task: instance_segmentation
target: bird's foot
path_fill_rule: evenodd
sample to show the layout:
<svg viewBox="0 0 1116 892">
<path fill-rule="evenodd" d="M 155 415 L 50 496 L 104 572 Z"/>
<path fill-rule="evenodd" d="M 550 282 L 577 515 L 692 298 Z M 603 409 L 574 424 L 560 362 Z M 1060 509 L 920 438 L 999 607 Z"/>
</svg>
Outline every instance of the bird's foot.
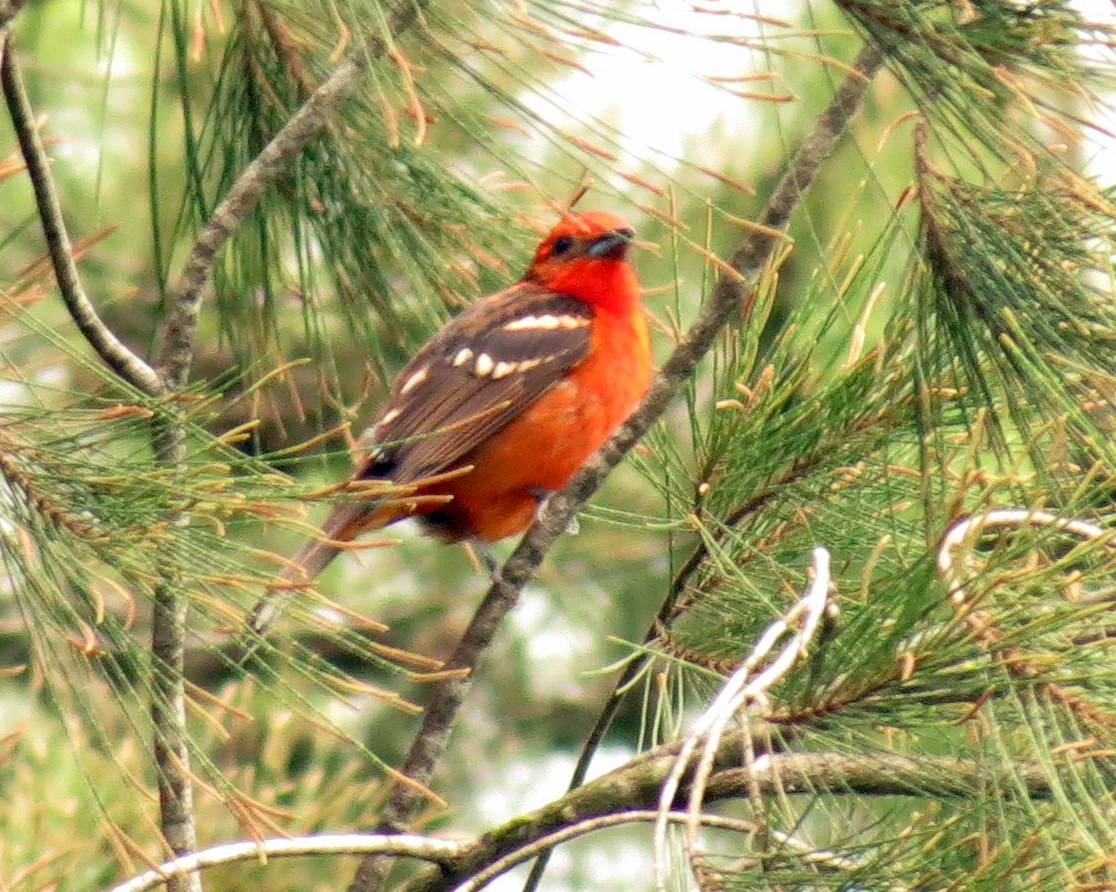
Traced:
<svg viewBox="0 0 1116 892">
<path fill-rule="evenodd" d="M 554 491 L 537 489 L 532 491 L 532 493 L 538 502 L 535 515 L 537 520 L 543 511 L 549 500 L 554 495 Z M 580 531 L 580 526 L 578 518 L 575 514 L 569 519 L 565 532 L 569 535 L 578 535 Z"/>
</svg>

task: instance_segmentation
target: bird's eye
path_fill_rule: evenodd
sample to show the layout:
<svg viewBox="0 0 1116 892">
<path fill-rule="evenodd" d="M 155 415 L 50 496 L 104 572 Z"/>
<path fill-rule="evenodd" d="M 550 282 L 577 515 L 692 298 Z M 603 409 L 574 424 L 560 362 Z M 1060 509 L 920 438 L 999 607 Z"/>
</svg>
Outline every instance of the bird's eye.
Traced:
<svg viewBox="0 0 1116 892">
<path fill-rule="evenodd" d="M 553 244 L 551 252 L 551 256 L 558 256 L 567 252 L 573 247 L 574 241 L 572 237 L 564 235 L 558 237 Z"/>
</svg>

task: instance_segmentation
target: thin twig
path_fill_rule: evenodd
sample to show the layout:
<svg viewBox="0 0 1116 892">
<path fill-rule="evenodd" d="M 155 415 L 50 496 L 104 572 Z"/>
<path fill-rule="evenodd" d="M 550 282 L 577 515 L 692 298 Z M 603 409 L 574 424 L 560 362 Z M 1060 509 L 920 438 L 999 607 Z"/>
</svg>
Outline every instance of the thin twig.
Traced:
<svg viewBox="0 0 1116 892">
<path fill-rule="evenodd" d="M 963 584 L 956 553 L 964 549 L 966 554 L 971 551 L 974 538 L 986 528 L 1020 528 L 1026 525 L 1050 528 L 1059 532 L 1069 533 L 1109 549 L 1115 549 L 1114 531 L 1086 521 L 1060 516 L 1047 511 L 1018 508 L 992 509 L 963 518 L 951 526 L 942 537 L 937 556 L 937 566 L 947 583 L 950 600 L 982 646 L 989 650 L 996 661 L 1002 663 L 1013 677 L 1034 680 L 1044 675 L 1045 671 L 1040 663 L 1016 647 L 1004 646 L 1005 633 L 997 626 L 992 612 L 978 608 L 979 598 L 970 597 Z M 1064 706 L 1087 724 L 1111 729 L 1116 727 L 1116 719 L 1085 697 L 1054 681 L 1046 680 L 1036 686 L 1037 692 Z M 1079 599 L 1079 603 L 1093 605 L 1109 605 L 1112 600 L 1110 594 L 1102 592 Z"/>
<path fill-rule="evenodd" d="M 955 554 L 977 534 L 988 528 L 1019 528 L 1027 525 L 1050 528 L 1075 535 L 1089 541 L 1102 541 L 1108 548 L 1116 548 L 1113 538 L 1116 532 L 1086 521 L 1058 516 L 1048 511 L 1019 508 L 998 508 L 967 516 L 950 526 L 940 540 L 937 556 L 937 568 L 947 583 L 951 602 L 960 610 L 966 611 L 972 606 L 964 586 Z"/>
<path fill-rule="evenodd" d="M 6 103 L 34 191 L 36 204 L 54 272 L 64 303 L 71 317 L 90 345 L 110 368 L 131 385 L 151 396 L 163 394 L 163 384 L 154 370 L 115 336 L 100 318 L 85 292 L 78 271 L 57 191 L 15 54 L 10 34 L 0 33 L 0 78 Z"/>
<path fill-rule="evenodd" d="M 219 252 L 251 212 L 261 197 L 285 172 L 310 141 L 328 124 L 341 104 L 355 91 L 368 64 L 362 47 L 350 55 L 311 96 L 242 173 L 213 212 L 184 267 L 169 302 L 166 335 L 157 365 L 169 388 L 177 392 L 187 383 L 193 359 L 194 343 L 203 295 L 210 282 Z"/>
<path fill-rule="evenodd" d="M 654 821 L 661 815 L 655 810 L 629 810 L 592 818 L 565 827 L 541 837 L 522 847 L 499 858 L 455 888 L 452 892 L 476 892 L 498 877 L 522 863 L 552 849 L 557 845 L 602 829 L 633 823 Z M 755 823 L 746 820 L 703 814 L 698 817 L 704 826 L 747 834 L 755 832 Z M 676 823 L 683 823 L 691 818 L 686 812 L 677 811 L 666 814 L 666 820 Z"/>
<path fill-rule="evenodd" d="M 630 810 L 607 815 L 577 823 L 542 837 L 500 858 L 462 884 L 454 888 L 451 892 L 476 892 L 500 875 L 562 843 L 600 829 L 632 823 L 657 821 L 662 815 L 658 810 Z M 859 870 L 868 859 L 863 856 L 855 858 L 815 848 L 792 834 L 781 831 L 773 831 L 773 835 L 783 847 L 800 856 L 805 863 L 836 871 Z M 743 834 L 755 834 L 759 828 L 754 821 L 707 814 L 697 816 L 703 827 L 732 831 Z M 666 820 L 675 823 L 685 823 L 692 819 L 688 812 L 675 811 L 666 813 Z"/>
<path fill-rule="evenodd" d="M 218 845 L 169 861 L 122 884 L 112 887 L 111 892 L 146 892 L 165 883 L 169 877 L 186 875 L 207 867 L 250 860 L 259 862 L 272 858 L 331 855 L 353 855 L 377 851 L 439 863 L 451 860 L 463 847 L 462 843 L 415 835 L 355 834 L 340 834 L 244 841 Z"/>
<path fill-rule="evenodd" d="M 385 53 L 386 41 L 373 37 L 355 46 L 343 61 L 317 89 L 241 174 L 212 214 L 184 266 L 169 303 L 166 335 L 157 365 L 169 388 L 177 391 L 187 382 L 193 359 L 194 341 L 203 296 L 211 280 L 218 254 L 232 235 L 243 223 L 265 192 L 279 180 L 307 145 L 328 125 L 343 102 L 354 93 L 367 69 L 369 61 Z M 426 0 L 403 0 L 392 11 L 387 20 L 387 31 L 392 37 L 412 26 L 426 4 Z"/>
</svg>

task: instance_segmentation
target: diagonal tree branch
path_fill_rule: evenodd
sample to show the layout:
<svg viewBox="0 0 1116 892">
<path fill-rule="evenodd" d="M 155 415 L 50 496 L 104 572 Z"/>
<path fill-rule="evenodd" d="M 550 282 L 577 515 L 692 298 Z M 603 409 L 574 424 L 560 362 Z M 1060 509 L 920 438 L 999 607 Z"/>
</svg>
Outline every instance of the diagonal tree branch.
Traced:
<svg viewBox="0 0 1116 892">
<path fill-rule="evenodd" d="M 372 38 L 357 45 L 241 174 L 215 209 L 191 252 L 169 301 L 166 336 L 157 365 L 169 389 L 175 391 L 184 386 L 188 379 L 193 359 L 194 341 L 203 295 L 210 282 L 219 252 L 244 222 L 264 193 L 278 181 L 306 146 L 328 125 L 341 105 L 354 93 L 368 68 L 369 61 L 382 55 L 387 49 L 386 39 Z M 394 8 L 387 21 L 387 34 L 396 36 L 413 25 L 428 0 L 403 0 Z"/>
<path fill-rule="evenodd" d="M 116 337 L 100 318 L 85 292 L 79 275 L 56 187 L 50 169 L 50 163 L 34 121 L 34 115 L 13 49 L 11 36 L 0 29 L 0 78 L 7 107 L 18 139 L 35 195 L 36 204 L 56 279 L 65 305 L 76 325 L 103 361 L 127 382 L 150 396 L 162 395 L 163 385 L 155 371 Z M 0 7 L 0 22 L 4 12 Z"/>
<path fill-rule="evenodd" d="M 232 235 L 244 222 L 262 196 L 283 174 L 310 141 L 324 129 L 343 102 L 355 91 L 367 66 L 365 51 L 361 48 L 352 53 L 311 96 L 254 160 L 250 163 L 215 209 L 189 256 L 169 301 L 166 336 L 157 365 L 169 389 L 177 392 L 188 380 L 194 352 L 194 341 L 204 293 L 211 280 L 218 254 Z"/>
<path fill-rule="evenodd" d="M 418 782 L 416 786 L 397 786 L 382 815 L 383 826 L 399 830 L 416 814 L 424 799 L 416 788 L 427 785 L 447 745 L 453 723 L 472 682 L 472 673 L 504 617 L 516 605 L 521 591 L 557 539 L 567 530 L 570 520 L 620 461 L 660 416 L 697 367 L 728 320 L 741 311 L 777 245 L 792 214 L 825 158 L 832 152 L 862 100 L 873 75 L 883 63 L 883 53 L 873 44 L 867 44 L 860 52 L 850 73 L 818 120 L 812 134 L 803 142 L 768 202 L 760 222 L 729 259 L 734 273 L 721 275 L 708 302 L 657 375 L 640 407 L 582 468 L 562 491 L 550 498 L 536 523 L 528 530 L 478 608 L 445 668 L 470 671 L 443 681 L 434 692 L 403 767 L 403 773 Z M 392 859 L 378 855 L 363 859 L 348 892 L 371 892 L 381 889 Z"/>
</svg>

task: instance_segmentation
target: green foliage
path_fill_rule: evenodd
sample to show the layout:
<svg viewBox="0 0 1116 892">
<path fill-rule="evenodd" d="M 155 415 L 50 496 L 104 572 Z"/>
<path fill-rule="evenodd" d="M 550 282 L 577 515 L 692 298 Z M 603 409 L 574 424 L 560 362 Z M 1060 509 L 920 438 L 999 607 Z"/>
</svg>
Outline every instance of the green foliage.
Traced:
<svg viewBox="0 0 1116 892">
<path fill-rule="evenodd" d="M 1041 519 L 975 526 L 957 543 L 947 537 L 961 519 L 1008 507 L 1112 526 L 1113 203 L 1080 162 L 1090 103 L 1112 81 L 1111 34 L 1066 3 L 841 1 L 808 9 L 806 27 L 716 9 L 671 19 L 654 4 L 349 3 L 165 4 L 158 10 L 94 4 L 79 12 L 29 5 L 14 29 L 50 134 L 97 155 L 95 166 L 55 150 L 55 166 L 93 300 L 129 344 L 155 344 L 180 263 L 231 184 L 355 44 L 368 48 L 362 89 L 266 195 L 220 257 L 199 332 L 195 386 L 169 403 L 125 389 L 80 342 L 53 296 L 18 164 L 0 160 L 0 362 L 0 541 L 6 581 L 0 601 L 0 844 L 0 886 L 17 890 L 105 887 L 164 854 L 153 817 L 151 606 L 171 564 L 190 603 L 188 729 L 203 846 L 239 837 L 371 829 L 435 676 L 486 583 L 465 555 L 393 531 L 298 595 L 250 673 L 237 666 L 228 640 L 347 471 L 345 427 L 369 418 L 386 381 L 449 313 L 519 274 L 538 227 L 591 170 L 590 204 L 624 208 L 653 246 L 638 261 L 665 359 L 842 76 L 860 33 L 884 49 L 887 66 L 842 150 L 829 160 L 742 311 L 679 399 L 548 562 L 486 662 L 430 806 L 419 823 L 480 831 L 539 799 L 515 800 L 517 776 L 535 794 L 582 741 L 614 676 L 594 670 L 620 657 L 647 656 L 608 741 L 628 753 L 680 737 L 763 632 L 806 588 L 812 548 L 830 550 L 836 611 L 793 671 L 753 706 L 776 752 L 838 755 L 868 766 L 858 779 L 814 777 L 766 796 L 740 791 L 726 807 L 763 831 L 719 835 L 715 865 L 724 888 L 1064 889 L 1112 884 L 1116 664 L 1109 653 L 1113 554 L 1109 544 Z M 676 149 L 640 146 L 624 128 L 625 104 L 650 100 L 631 82 L 593 110 L 569 101 L 585 72 L 631 58 L 696 68 L 725 113 Z M 354 867 L 333 860 L 222 867 L 206 875 L 209 888 L 338 888 Z M 188 440 L 180 472 L 152 460 L 152 423 L 180 411 Z M 926 759 L 927 769 L 902 792 L 873 790 L 887 755 Z M 701 73 L 702 55 L 726 47 L 739 54 L 738 75 Z M 959 790 L 943 758 L 980 769 L 971 789 Z M 643 864 L 650 834 L 638 827 L 604 857 L 638 846 Z M 585 888 L 610 888 L 588 852 Z"/>
</svg>

